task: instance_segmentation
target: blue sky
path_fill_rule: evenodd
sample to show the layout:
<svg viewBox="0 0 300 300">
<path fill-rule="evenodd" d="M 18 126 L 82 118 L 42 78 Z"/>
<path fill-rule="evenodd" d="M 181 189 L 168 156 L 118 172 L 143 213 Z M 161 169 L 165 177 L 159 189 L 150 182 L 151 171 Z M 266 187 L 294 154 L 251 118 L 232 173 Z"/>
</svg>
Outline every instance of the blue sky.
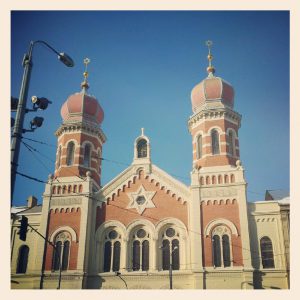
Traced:
<svg viewBox="0 0 300 300">
<path fill-rule="evenodd" d="M 103 157 L 108 161 L 103 161 L 102 186 L 116 176 L 132 162 L 134 140 L 140 133 L 140 128 L 144 126 L 146 135 L 150 138 L 153 163 L 188 185 L 192 163 L 192 147 L 187 125 L 188 118 L 192 114 L 190 96 L 191 89 L 206 76 L 207 56 L 206 40 L 211 39 L 214 44 L 212 50 L 216 74 L 232 84 L 235 90 L 235 108 L 242 116 L 242 124 L 239 133 L 241 160 L 245 168 L 249 201 L 262 200 L 266 189 L 289 189 L 289 13 L 285 11 L 148 11 L 50 11 L 12 11 L 11 19 L 11 94 L 18 98 L 23 71 L 21 62 L 31 40 L 45 40 L 60 52 L 67 52 L 75 61 L 75 68 L 67 68 L 57 60 L 54 54 L 41 45 L 36 45 L 33 54 L 34 63 L 30 84 L 28 106 L 32 95 L 47 97 L 53 102 L 46 111 L 26 114 L 25 125 L 36 115 L 45 117 L 44 126 L 32 133 L 26 133 L 23 137 L 45 142 L 49 145 L 38 144 L 28 140 L 23 141 L 37 150 L 32 154 L 22 144 L 18 171 L 39 179 L 46 181 L 49 173 L 53 173 L 56 148 L 56 138 L 54 133 L 61 123 L 60 108 L 69 95 L 79 91 L 84 69 L 83 58 L 90 57 L 89 73 L 90 93 L 96 96 L 104 110 L 105 116 L 102 128 L 108 139 L 103 148 Z M 41 201 L 45 185 L 17 176 L 13 205 L 24 205 L 28 196 L 33 194 Z"/>
</svg>

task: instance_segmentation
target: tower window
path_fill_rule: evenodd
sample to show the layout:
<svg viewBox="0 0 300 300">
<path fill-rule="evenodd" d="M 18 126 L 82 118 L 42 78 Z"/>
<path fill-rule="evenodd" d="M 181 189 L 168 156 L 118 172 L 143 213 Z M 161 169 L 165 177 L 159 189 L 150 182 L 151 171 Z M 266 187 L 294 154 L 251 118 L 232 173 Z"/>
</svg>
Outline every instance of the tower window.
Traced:
<svg viewBox="0 0 300 300">
<path fill-rule="evenodd" d="M 219 144 L 219 134 L 217 130 L 215 129 L 214 128 L 211 132 L 211 138 L 212 154 L 215 155 L 216 155 L 220 153 Z"/>
<path fill-rule="evenodd" d="M 200 159 L 202 156 L 202 135 L 199 135 L 197 138 L 197 146 L 196 144 L 197 148 L 197 159 Z"/>
<path fill-rule="evenodd" d="M 61 147 L 60 145 L 58 151 L 57 164 L 57 168 L 59 168 L 61 164 Z"/>
<path fill-rule="evenodd" d="M 74 161 L 74 156 L 75 146 L 74 142 L 69 142 L 68 146 L 67 147 L 67 161 L 66 159 L 67 166 L 69 166 L 73 165 Z"/>
<path fill-rule="evenodd" d="M 235 154 L 235 138 L 232 130 L 230 130 L 228 136 L 228 147 L 229 145 L 228 151 L 230 155 L 234 156 Z"/>
<path fill-rule="evenodd" d="M 68 269 L 69 264 L 70 246 L 70 242 L 71 238 L 69 233 L 67 232 L 62 232 L 56 237 L 55 242 L 55 248 L 53 252 L 52 263 L 52 270 L 57 272 L 60 268 L 60 263 L 61 265 L 61 269 L 64 271 Z"/>
<path fill-rule="evenodd" d="M 86 167 L 90 167 L 90 162 L 91 152 L 91 148 L 90 144 L 86 144 L 84 148 L 84 166 Z"/>
<path fill-rule="evenodd" d="M 137 146 L 137 152 L 138 158 L 142 158 L 147 157 L 147 141 L 144 139 L 140 139 L 142 140 L 138 141 Z"/>
<path fill-rule="evenodd" d="M 273 268 L 275 267 L 274 262 L 274 258 L 272 242 L 270 238 L 268 237 L 262 237 L 260 241 L 261 257 L 262 261 L 262 265 L 264 269 L 267 268 Z"/>
<path fill-rule="evenodd" d="M 17 273 L 26 273 L 28 261 L 29 249 L 29 247 L 25 245 L 24 245 L 20 247 L 18 260 L 17 269 Z"/>
</svg>

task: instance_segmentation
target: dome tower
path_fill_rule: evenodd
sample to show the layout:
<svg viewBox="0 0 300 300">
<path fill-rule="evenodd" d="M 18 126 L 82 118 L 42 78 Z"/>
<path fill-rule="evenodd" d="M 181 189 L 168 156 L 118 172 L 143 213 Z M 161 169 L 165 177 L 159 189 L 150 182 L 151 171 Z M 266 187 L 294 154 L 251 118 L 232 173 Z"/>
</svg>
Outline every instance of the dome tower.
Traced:
<svg viewBox="0 0 300 300">
<path fill-rule="evenodd" d="M 208 76 L 192 89 L 191 96 L 192 109 L 193 113 L 189 120 L 189 130 L 193 139 L 193 164 L 196 168 L 230 165 L 235 165 L 237 160 L 239 160 L 239 153 L 238 130 L 240 126 L 241 115 L 234 111 L 234 90 L 230 83 L 219 77 L 215 76 L 215 69 L 212 65 L 212 61 L 213 57 L 211 53 L 211 48 L 212 42 L 208 41 L 207 44 L 209 52 L 207 57 L 209 64 L 207 68 Z"/>
<path fill-rule="evenodd" d="M 101 168 L 102 146 L 106 139 L 104 134 L 100 127 L 104 117 L 104 113 L 102 108 L 95 97 L 87 93 L 89 86 L 87 79 L 88 75 L 87 66 L 90 61 L 87 57 L 84 61 L 85 67 L 84 80 L 81 84 L 81 92 L 70 95 L 61 108 L 61 115 L 63 120 L 62 124 L 56 132 L 58 143 L 56 159 L 55 172 L 55 177 L 71 177 L 69 176 L 86 177 L 88 170 L 96 189 L 100 188 Z"/>
</svg>

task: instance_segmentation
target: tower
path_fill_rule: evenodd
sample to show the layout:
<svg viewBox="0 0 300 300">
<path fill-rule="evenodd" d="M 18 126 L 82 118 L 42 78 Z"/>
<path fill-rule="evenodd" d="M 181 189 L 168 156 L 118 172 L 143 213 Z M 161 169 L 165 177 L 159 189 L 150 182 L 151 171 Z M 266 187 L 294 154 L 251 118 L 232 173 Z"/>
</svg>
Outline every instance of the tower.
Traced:
<svg viewBox="0 0 300 300">
<path fill-rule="evenodd" d="M 90 237 L 93 233 L 92 227 L 93 223 L 94 193 L 100 189 L 102 147 L 106 138 L 100 126 L 104 117 L 104 113 L 96 98 L 87 92 L 89 85 L 87 80 L 88 76 L 87 67 L 90 61 L 87 57 L 84 61 L 85 66 L 84 79 L 81 85 L 81 92 L 70 95 L 60 110 L 63 121 L 55 134 L 58 142 L 54 177 L 50 177 L 44 192 L 41 225 L 41 231 L 55 247 L 41 242 L 39 248 L 46 251 L 37 258 L 41 259 L 44 255 L 42 270 L 44 274 L 45 288 L 53 288 L 56 282 L 52 280 L 48 281 L 46 277 L 59 277 L 61 261 L 62 284 L 68 282 L 67 286 L 72 286 L 79 289 L 84 279 L 84 274 L 88 271 L 89 245 Z M 76 281 L 72 276 L 77 277 Z"/>
<path fill-rule="evenodd" d="M 243 270 L 240 274 L 239 285 L 252 276 L 247 209 L 246 190 L 246 182 L 244 178 L 244 170 L 240 161 L 238 134 L 241 122 L 241 115 L 234 110 L 234 89 L 229 83 L 220 77 L 215 76 L 215 69 L 212 65 L 211 41 L 207 41 L 208 51 L 208 57 L 207 77 L 193 88 L 191 94 L 192 109 L 193 113 L 188 122 L 189 130 L 192 136 L 193 154 L 193 170 L 191 174 L 191 184 L 192 200 L 190 214 L 190 223 L 192 235 L 191 249 L 196 249 L 201 245 L 201 255 L 197 252 L 192 253 L 192 261 L 198 262 L 195 267 L 198 271 L 202 268 L 208 272 L 206 280 L 207 288 L 214 288 L 213 280 L 217 280 L 216 274 L 220 271 L 226 271 L 230 277 L 232 270 Z"/>
</svg>

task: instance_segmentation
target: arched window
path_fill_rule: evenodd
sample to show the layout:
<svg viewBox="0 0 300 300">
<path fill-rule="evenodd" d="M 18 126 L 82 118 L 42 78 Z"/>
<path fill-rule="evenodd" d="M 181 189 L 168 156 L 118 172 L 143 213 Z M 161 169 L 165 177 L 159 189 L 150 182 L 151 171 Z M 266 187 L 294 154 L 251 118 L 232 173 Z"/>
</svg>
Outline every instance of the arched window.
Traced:
<svg viewBox="0 0 300 300">
<path fill-rule="evenodd" d="M 162 266 L 163 270 L 168 270 L 171 264 L 171 266 L 173 270 L 179 270 L 180 268 L 180 258 L 179 237 L 179 233 L 172 227 L 168 227 L 164 232 L 162 238 Z"/>
<path fill-rule="evenodd" d="M 142 158 L 147 157 L 147 141 L 144 139 L 142 139 L 138 141 L 137 146 L 137 152 L 138 158 Z"/>
<path fill-rule="evenodd" d="M 218 235 L 214 235 L 213 238 L 213 263 L 215 267 L 221 267 L 221 254 L 220 237 Z"/>
<path fill-rule="evenodd" d="M 197 152 L 197 159 L 203 158 L 202 157 L 202 135 L 199 135 L 197 138 L 197 147 L 196 152 L 197 150 L 196 154 Z"/>
<path fill-rule="evenodd" d="M 262 264 L 263 268 L 273 268 L 275 267 L 274 262 L 274 258 L 272 242 L 270 238 L 268 237 L 262 237 L 260 241 L 260 245 Z"/>
<path fill-rule="evenodd" d="M 90 144 L 86 144 L 84 148 L 84 161 L 83 163 L 85 167 L 90 167 L 91 153 L 91 148 Z"/>
<path fill-rule="evenodd" d="M 145 271 L 149 270 L 149 235 L 143 228 L 139 228 L 133 235 L 132 254 L 132 270 L 135 271 Z"/>
<path fill-rule="evenodd" d="M 230 130 L 228 134 L 228 150 L 230 155 L 233 156 L 235 155 L 235 137 L 232 130 Z"/>
<path fill-rule="evenodd" d="M 66 162 L 68 167 L 69 166 L 73 165 L 74 161 L 74 158 L 75 146 L 74 142 L 69 142 L 68 146 L 67 147 L 67 157 Z"/>
<path fill-rule="evenodd" d="M 212 154 L 215 155 L 219 154 L 220 153 L 219 144 L 219 134 L 217 130 L 215 129 L 214 128 L 211 132 L 211 140 Z"/>
<path fill-rule="evenodd" d="M 212 234 L 212 254 L 213 266 L 216 267 L 230 267 L 232 263 L 231 254 L 230 235 L 230 231 L 226 226 L 222 225 L 221 225 L 214 228 Z"/>
<path fill-rule="evenodd" d="M 26 273 L 28 261 L 29 251 L 29 247 L 25 245 L 24 245 L 20 247 L 19 251 L 17 267 L 16 273 Z"/>
<path fill-rule="evenodd" d="M 57 163 L 57 167 L 58 169 L 61 165 L 61 147 L 60 145 L 58 151 Z"/>
<path fill-rule="evenodd" d="M 61 265 L 61 270 L 64 271 L 68 269 L 69 265 L 70 247 L 71 235 L 67 232 L 61 232 L 56 236 L 55 241 L 55 248 L 53 252 L 52 263 L 52 270 L 55 271 L 59 271 L 60 267 L 60 263 Z"/>
<path fill-rule="evenodd" d="M 120 237 L 119 233 L 115 230 L 111 229 L 106 232 L 105 237 L 103 262 L 104 260 L 103 268 L 103 272 L 119 271 L 120 267 L 120 262 L 121 248 Z"/>
</svg>

